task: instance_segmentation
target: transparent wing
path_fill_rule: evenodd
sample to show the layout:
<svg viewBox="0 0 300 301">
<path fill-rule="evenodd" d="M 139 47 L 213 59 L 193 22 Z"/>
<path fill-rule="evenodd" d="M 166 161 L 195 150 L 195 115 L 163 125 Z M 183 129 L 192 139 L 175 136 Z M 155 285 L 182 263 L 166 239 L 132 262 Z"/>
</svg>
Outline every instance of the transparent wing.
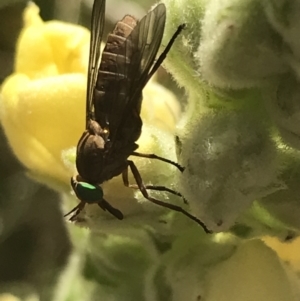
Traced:
<svg viewBox="0 0 300 301">
<path fill-rule="evenodd" d="M 132 44 L 137 45 L 135 50 L 131 56 L 131 63 L 127 71 L 129 77 L 133 79 L 129 88 L 129 104 L 133 98 L 134 102 L 134 95 L 139 94 L 144 87 L 150 70 L 153 65 L 162 40 L 165 26 L 166 14 L 166 9 L 164 4 L 160 4 L 146 14 L 140 21 L 126 41 L 126 52 L 129 52 L 128 48 L 130 48 Z"/>
<path fill-rule="evenodd" d="M 93 96 L 94 90 L 96 83 L 97 77 L 100 61 L 100 50 L 102 37 L 104 28 L 105 16 L 105 8 L 106 0 L 95 0 L 93 5 L 91 23 L 91 28 L 90 49 L 89 54 L 88 75 L 87 84 L 86 107 L 86 129 L 87 127 L 89 118 L 93 117 Z"/>
<path fill-rule="evenodd" d="M 163 37 L 166 15 L 165 4 L 159 4 L 139 21 L 132 31 L 130 35 L 126 38 L 123 53 L 117 56 L 117 68 L 119 74 L 123 74 L 126 79 L 126 84 L 120 84 L 121 89 L 119 98 L 116 94 L 114 99 L 110 99 L 112 112 L 122 112 L 122 115 L 118 114 L 110 114 L 107 119 L 110 125 L 110 138 L 112 145 L 116 139 L 121 139 L 133 142 L 138 138 L 141 126 L 142 125 L 139 117 L 142 98 L 142 91 L 148 79 L 148 75 L 153 65 Z M 124 56 L 129 63 L 124 64 Z M 126 99 L 122 99 L 121 95 L 126 95 Z M 132 139 L 129 138 L 130 134 L 132 134 Z"/>
</svg>

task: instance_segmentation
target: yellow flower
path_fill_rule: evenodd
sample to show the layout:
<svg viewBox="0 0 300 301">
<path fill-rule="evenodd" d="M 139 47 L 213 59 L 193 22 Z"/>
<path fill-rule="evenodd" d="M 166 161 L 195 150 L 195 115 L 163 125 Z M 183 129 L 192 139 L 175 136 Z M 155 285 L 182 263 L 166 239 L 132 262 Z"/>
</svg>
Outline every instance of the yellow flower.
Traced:
<svg viewBox="0 0 300 301">
<path fill-rule="evenodd" d="M 25 24 L 18 42 L 15 67 L 15 72 L 4 81 L 1 93 L 1 121 L 10 144 L 16 156 L 30 171 L 35 177 L 40 178 L 54 179 L 58 182 L 66 182 L 69 178 L 68 172 L 63 165 L 61 159 L 61 150 L 75 145 L 84 125 L 84 102 L 86 87 L 87 54 L 89 38 L 89 32 L 85 28 L 60 22 L 43 22 L 38 15 L 38 8 L 32 3 L 25 9 L 24 16 Z"/>
<path fill-rule="evenodd" d="M 0 119 L 9 142 L 15 155 L 29 170 L 31 175 L 53 187 L 69 187 L 69 179 L 73 172 L 65 166 L 62 157 L 62 151 L 75 147 L 84 129 L 85 119 L 86 73 L 87 71 L 90 35 L 88 30 L 82 27 L 57 21 L 43 22 L 40 17 L 38 8 L 31 2 L 24 12 L 24 26 L 18 41 L 15 63 L 15 72 L 4 81 L 1 91 L 1 100 Z M 164 88 L 154 83 L 150 83 L 146 90 L 147 107 L 151 110 L 143 110 L 146 119 L 150 122 L 158 122 L 160 126 L 169 131 L 173 131 L 179 112 L 178 105 L 173 95 Z"/>
</svg>

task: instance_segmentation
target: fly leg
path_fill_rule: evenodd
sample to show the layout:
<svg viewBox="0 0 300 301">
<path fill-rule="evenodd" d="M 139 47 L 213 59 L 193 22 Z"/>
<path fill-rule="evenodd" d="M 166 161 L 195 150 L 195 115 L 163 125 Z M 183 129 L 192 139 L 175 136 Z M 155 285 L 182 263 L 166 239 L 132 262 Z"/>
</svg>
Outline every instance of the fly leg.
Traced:
<svg viewBox="0 0 300 301">
<path fill-rule="evenodd" d="M 75 214 L 71 216 L 69 220 L 71 221 L 75 221 L 74 220 L 79 214 L 83 209 L 85 206 L 85 202 L 81 201 L 78 205 L 71 210 L 71 211 L 64 215 L 64 217 L 66 217 L 73 213 L 74 211 L 75 213 Z"/>
<path fill-rule="evenodd" d="M 101 209 L 103 209 L 105 212 L 106 210 L 118 219 L 121 220 L 123 219 L 123 215 L 122 212 L 110 205 L 106 200 L 102 199 L 101 201 L 97 203 Z"/>
<path fill-rule="evenodd" d="M 132 152 L 131 155 L 134 156 L 146 158 L 152 159 L 156 159 L 170 164 L 175 166 L 177 168 L 182 172 L 184 171 L 184 167 L 183 167 L 177 163 L 168 159 L 158 156 L 154 154 L 145 154 L 137 152 Z"/>
<path fill-rule="evenodd" d="M 143 182 L 140 174 L 138 170 L 133 161 L 129 160 L 127 160 L 128 166 L 123 172 L 122 174 L 123 180 L 125 186 L 130 187 L 129 181 L 128 178 L 128 168 L 129 166 L 135 179 L 138 187 L 144 197 L 153 203 L 163 207 L 169 208 L 170 209 L 181 213 L 185 215 L 197 223 L 203 228 L 206 233 L 211 233 L 211 232 L 206 226 L 203 222 L 196 217 L 192 215 L 179 206 L 161 201 L 158 200 L 150 196 L 149 195 L 147 191 L 146 187 Z"/>
<path fill-rule="evenodd" d="M 186 199 L 180 192 L 176 191 L 164 186 L 160 186 L 148 184 L 143 186 L 148 190 L 152 190 L 168 192 L 181 198 L 182 198 L 185 204 L 188 204 L 188 201 Z M 129 187 L 135 189 L 139 189 L 139 186 L 136 184 L 129 184 L 128 188 Z M 123 178 L 123 182 L 125 182 L 123 174 L 122 173 Z"/>
<path fill-rule="evenodd" d="M 164 186 L 152 185 L 153 184 L 148 184 L 143 186 L 148 190 L 152 190 L 168 192 L 181 198 L 185 204 L 188 204 L 188 202 L 186 198 L 179 192 Z M 131 187 L 139 189 L 138 185 L 133 184 Z"/>
<path fill-rule="evenodd" d="M 162 53 L 161 53 L 156 62 L 150 71 L 146 80 L 146 84 L 148 81 L 154 74 L 163 62 L 171 48 L 176 39 L 181 32 L 186 26 L 186 24 L 180 24 L 170 40 Z"/>
</svg>

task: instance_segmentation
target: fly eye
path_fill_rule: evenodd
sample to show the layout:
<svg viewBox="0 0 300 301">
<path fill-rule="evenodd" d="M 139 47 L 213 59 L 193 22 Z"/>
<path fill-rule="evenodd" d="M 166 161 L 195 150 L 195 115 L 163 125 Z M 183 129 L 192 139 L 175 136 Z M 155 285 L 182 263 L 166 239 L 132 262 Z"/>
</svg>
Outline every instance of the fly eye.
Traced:
<svg viewBox="0 0 300 301">
<path fill-rule="evenodd" d="M 97 203 L 103 199 L 103 191 L 101 187 L 99 186 L 95 186 L 85 182 L 77 182 L 74 186 L 72 185 L 75 193 L 79 200 L 83 201 L 87 203 Z"/>
</svg>

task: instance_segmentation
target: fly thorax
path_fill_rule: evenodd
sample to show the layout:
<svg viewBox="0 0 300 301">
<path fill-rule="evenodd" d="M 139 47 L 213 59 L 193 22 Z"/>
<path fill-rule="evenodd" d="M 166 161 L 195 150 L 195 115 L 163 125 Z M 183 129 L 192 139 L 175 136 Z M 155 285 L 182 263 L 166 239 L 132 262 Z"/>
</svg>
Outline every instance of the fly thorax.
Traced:
<svg viewBox="0 0 300 301">
<path fill-rule="evenodd" d="M 109 134 L 109 130 L 106 128 L 102 128 L 98 122 L 94 120 L 89 120 L 88 127 L 87 126 L 87 131 L 88 131 L 90 135 L 101 136 L 104 141 L 106 142 L 108 138 Z"/>
<path fill-rule="evenodd" d="M 104 165 L 105 147 L 105 139 L 101 136 L 97 134 L 91 134 L 89 130 L 86 130 L 81 137 L 77 146 L 77 150 L 76 165 L 79 175 L 86 180 L 92 183 L 99 183 L 101 170 L 102 170 Z"/>
</svg>

